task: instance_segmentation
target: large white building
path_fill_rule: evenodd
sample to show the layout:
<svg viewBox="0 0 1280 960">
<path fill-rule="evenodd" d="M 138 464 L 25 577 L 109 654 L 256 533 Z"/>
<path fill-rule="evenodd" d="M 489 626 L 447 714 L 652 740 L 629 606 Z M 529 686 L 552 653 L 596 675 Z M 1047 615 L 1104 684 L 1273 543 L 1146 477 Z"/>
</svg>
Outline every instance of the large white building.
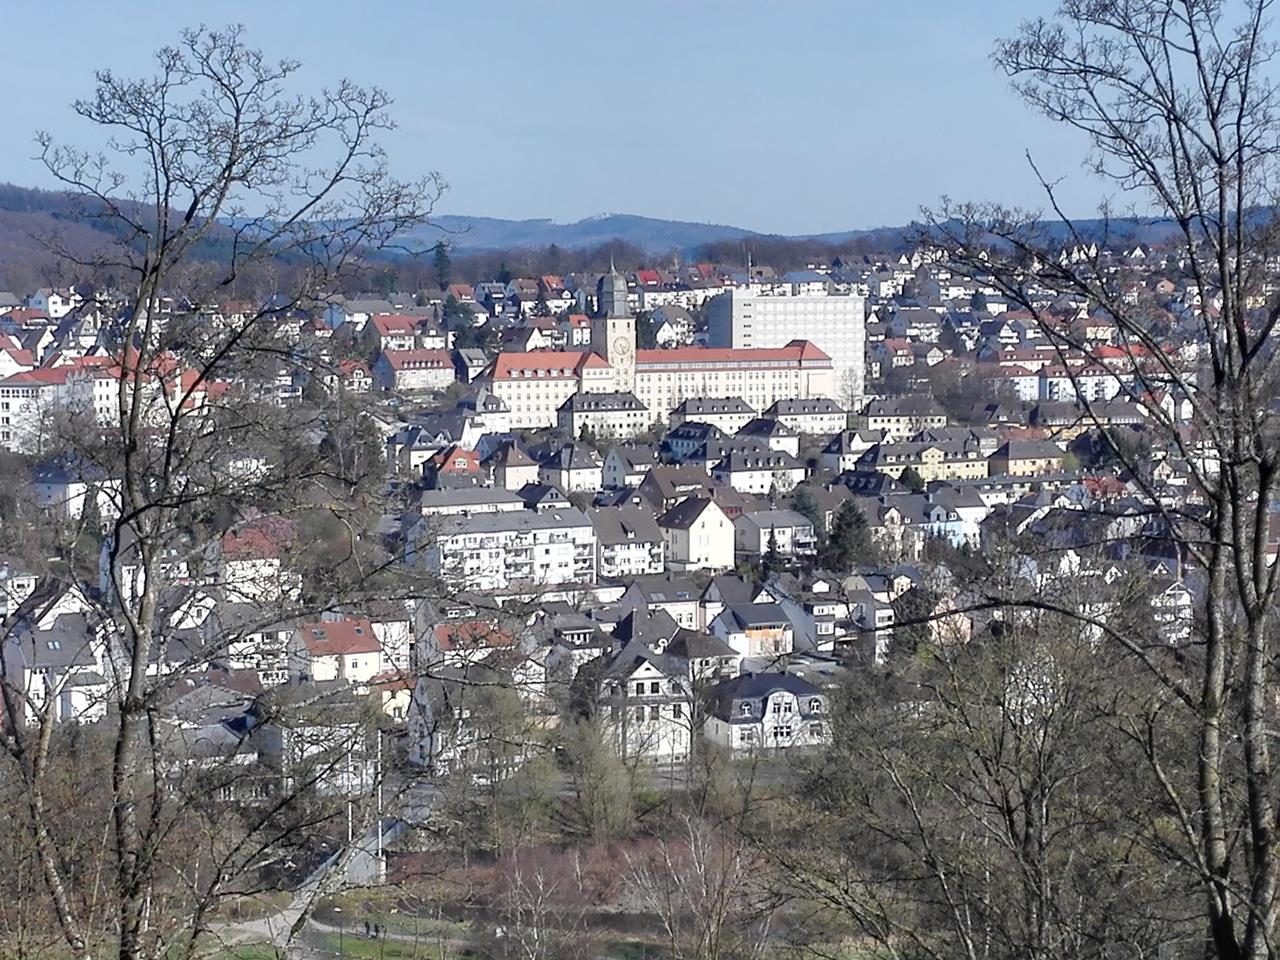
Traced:
<svg viewBox="0 0 1280 960">
<path fill-rule="evenodd" d="M 538 428 L 556 425 L 558 408 L 575 393 L 633 393 L 648 410 L 647 423 L 663 418 L 688 398 L 739 397 L 756 410 L 764 410 L 780 400 L 835 397 L 838 388 L 831 358 L 815 344 L 796 337 L 772 346 L 636 350 L 635 319 L 630 315 L 624 279 L 614 271 L 602 278 L 598 298 L 601 314 L 592 321 L 592 352 L 537 352 L 500 354 L 486 374 L 493 393 L 503 399 L 510 408 L 512 428 Z"/>
<path fill-rule="evenodd" d="M 423 566 L 447 581 L 455 589 L 483 591 L 503 590 L 512 587 L 539 587 L 574 583 L 593 584 L 596 579 L 597 538 L 591 522 L 581 510 L 567 508 L 540 512 L 530 510 L 440 517 L 424 531 L 429 540 L 420 547 Z"/>
<path fill-rule="evenodd" d="M 865 380 L 865 300 L 859 295 L 767 295 L 739 290 L 730 290 L 712 299 L 708 305 L 708 344 L 713 347 L 745 349 L 780 348 L 798 340 L 809 341 L 831 358 L 834 393 L 827 394 L 851 409 L 859 408 L 864 398 Z M 771 404 L 765 403 L 757 408 L 764 409 Z M 793 398 L 806 396 L 794 393 Z"/>
</svg>

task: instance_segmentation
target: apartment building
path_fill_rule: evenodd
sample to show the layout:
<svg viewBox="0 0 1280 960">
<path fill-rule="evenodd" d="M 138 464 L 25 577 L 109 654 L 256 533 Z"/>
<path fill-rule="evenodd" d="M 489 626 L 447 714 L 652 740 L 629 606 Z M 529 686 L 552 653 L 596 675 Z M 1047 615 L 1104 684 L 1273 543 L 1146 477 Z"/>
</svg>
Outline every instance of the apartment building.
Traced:
<svg viewBox="0 0 1280 960">
<path fill-rule="evenodd" d="M 708 305 L 708 344 L 713 347 L 754 348 L 778 348 L 796 340 L 809 340 L 831 358 L 834 392 L 826 394 L 852 406 L 863 403 L 865 390 L 865 300 L 859 295 L 767 295 L 738 290 L 731 290 L 712 299 Z"/>
<path fill-rule="evenodd" d="M 421 544 L 416 554 L 429 572 L 439 575 L 456 589 L 483 591 L 505 590 L 511 587 L 539 587 L 573 583 L 592 584 L 596 581 L 597 538 L 591 522 L 583 512 L 570 507 L 542 512 L 530 510 L 442 517 L 422 533 L 429 534 L 429 542 Z"/>
<path fill-rule="evenodd" d="M 588 514 L 596 533 L 598 552 L 597 568 L 600 578 L 629 578 L 663 573 L 665 565 L 665 544 L 663 535 L 651 510 L 643 506 L 593 508 Z"/>
</svg>

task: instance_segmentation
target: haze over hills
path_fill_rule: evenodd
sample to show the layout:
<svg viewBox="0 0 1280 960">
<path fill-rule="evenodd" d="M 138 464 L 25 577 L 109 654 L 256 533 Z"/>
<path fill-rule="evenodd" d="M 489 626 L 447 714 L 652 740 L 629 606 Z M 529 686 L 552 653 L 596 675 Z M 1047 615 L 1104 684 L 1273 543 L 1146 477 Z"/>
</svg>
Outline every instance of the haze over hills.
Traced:
<svg viewBox="0 0 1280 960">
<path fill-rule="evenodd" d="M 446 214 L 411 232 L 405 245 L 424 249 L 445 238 L 457 253 L 547 248 L 553 244 L 565 250 L 580 250 L 619 240 L 654 255 L 676 250 L 688 255 L 709 244 L 760 238 L 818 242 L 836 246 L 858 240 L 861 251 L 895 252 L 909 245 L 918 227 L 892 226 L 803 235 L 783 236 L 763 233 L 739 226 L 662 219 L 629 214 L 605 214 L 563 224 L 550 219 L 512 220 L 499 218 Z M 28 264 L 38 272 L 47 272 L 49 253 L 39 239 L 56 233 L 66 248 L 84 256 L 111 238 L 111 222 L 84 217 L 85 205 L 69 194 L 0 183 L 0 268 Z M 1108 224 L 1112 237 L 1121 236 L 1130 242 L 1158 243 L 1168 238 L 1173 227 L 1167 222 L 1120 220 Z M 1081 233 L 1095 239 L 1105 231 L 1101 221 L 1079 221 Z"/>
</svg>

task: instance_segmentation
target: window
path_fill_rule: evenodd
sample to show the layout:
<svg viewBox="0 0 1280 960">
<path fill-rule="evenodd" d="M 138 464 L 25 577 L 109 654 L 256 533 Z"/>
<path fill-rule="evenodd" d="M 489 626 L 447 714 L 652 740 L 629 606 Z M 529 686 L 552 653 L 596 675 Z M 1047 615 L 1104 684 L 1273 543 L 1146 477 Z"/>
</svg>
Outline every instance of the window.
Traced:
<svg viewBox="0 0 1280 960">
<path fill-rule="evenodd" d="M 650 693 L 655 695 L 660 693 L 660 681 L 652 681 L 650 684 Z"/>
<path fill-rule="evenodd" d="M 788 723 L 781 725 L 775 725 L 772 729 L 772 735 L 775 740 L 790 740 L 792 735 L 792 728 Z"/>
<path fill-rule="evenodd" d="M 642 706 L 636 708 L 636 713 L 635 715 L 637 722 L 643 722 L 646 716 L 644 707 Z"/>
<path fill-rule="evenodd" d="M 752 703 L 748 702 L 744 702 L 740 704 L 740 715 L 749 717 L 753 715 Z"/>
<path fill-rule="evenodd" d="M 635 694 L 638 696 L 643 696 L 645 691 L 645 684 L 641 681 L 635 682 Z"/>
<path fill-rule="evenodd" d="M 809 705 L 809 712 L 814 714 L 821 713 L 822 705 L 820 698 L 810 698 Z"/>
<path fill-rule="evenodd" d="M 660 720 L 660 712 L 661 708 L 657 705 L 653 705 L 655 706 L 650 707 L 650 720 Z"/>
<path fill-rule="evenodd" d="M 823 738 L 823 728 L 822 724 L 818 722 L 814 722 L 809 725 L 809 733 L 812 738 Z"/>
<path fill-rule="evenodd" d="M 675 718 L 681 718 L 683 715 L 682 704 L 678 703 L 672 704 L 672 716 Z"/>
</svg>

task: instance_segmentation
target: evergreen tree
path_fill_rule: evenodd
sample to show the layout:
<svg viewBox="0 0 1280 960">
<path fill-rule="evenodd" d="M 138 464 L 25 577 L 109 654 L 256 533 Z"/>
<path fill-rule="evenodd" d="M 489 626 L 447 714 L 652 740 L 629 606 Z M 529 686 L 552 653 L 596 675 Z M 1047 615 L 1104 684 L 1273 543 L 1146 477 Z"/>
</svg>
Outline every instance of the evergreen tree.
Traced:
<svg viewBox="0 0 1280 960">
<path fill-rule="evenodd" d="M 778 547 L 776 528 L 771 527 L 768 536 L 766 550 L 762 560 L 762 567 L 766 577 L 783 569 L 784 563 Z"/>
<path fill-rule="evenodd" d="M 925 483 L 919 472 L 912 466 L 907 466 L 899 477 L 899 481 L 913 493 L 918 493 L 923 491 L 925 487 Z"/>
<path fill-rule="evenodd" d="M 877 553 L 865 515 L 853 500 L 847 500 L 838 510 L 825 548 L 821 554 L 822 565 L 839 574 L 849 573 L 856 564 L 876 562 Z"/>
<path fill-rule="evenodd" d="M 438 242 L 433 249 L 433 269 L 437 285 L 443 292 L 451 282 L 452 274 L 452 263 L 447 244 L 443 240 Z"/>
</svg>

